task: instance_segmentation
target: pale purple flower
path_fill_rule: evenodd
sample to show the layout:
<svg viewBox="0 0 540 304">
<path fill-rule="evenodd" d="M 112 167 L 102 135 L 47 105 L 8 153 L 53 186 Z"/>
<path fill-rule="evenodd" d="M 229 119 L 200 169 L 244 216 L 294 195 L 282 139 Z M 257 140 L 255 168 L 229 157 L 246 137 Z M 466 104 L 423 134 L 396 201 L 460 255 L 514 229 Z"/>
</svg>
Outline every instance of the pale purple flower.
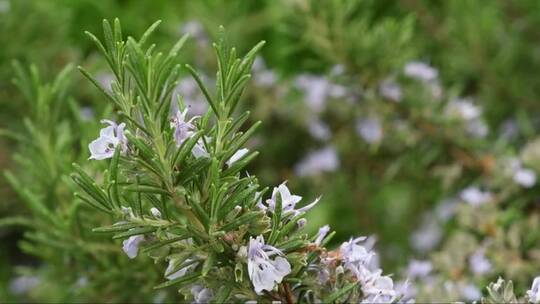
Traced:
<svg viewBox="0 0 540 304">
<path fill-rule="evenodd" d="M 138 254 L 140 243 L 144 241 L 144 235 L 134 235 L 123 241 L 123 250 L 127 256 L 131 259 L 134 259 Z"/>
<path fill-rule="evenodd" d="M 323 122 L 317 119 L 314 119 L 309 122 L 308 126 L 308 130 L 311 135 L 316 139 L 323 141 L 326 141 L 330 139 L 332 134 L 330 128 Z"/>
<path fill-rule="evenodd" d="M 439 243 L 442 237 L 442 231 L 437 221 L 433 217 L 429 216 L 425 217 L 419 229 L 414 232 L 411 237 L 411 243 L 414 249 L 420 252 L 427 252 L 435 248 Z"/>
<path fill-rule="evenodd" d="M 187 34 L 191 37 L 195 38 L 195 39 L 197 43 L 200 48 L 204 48 L 208 46 L 209 42 L 209 40 L 206 33 L 203 25 L 197 20 L 190 20 L 186 22 L 180 27 L 180 35 Z"/>
<path fill-rule="evenodd" d="M 451 199 L 446 199 L 442 201 L 442 202 L 438 204 L 435 210 L 437 217 L 440 221 L 445 222 L 449 220 L 455 213 L 458 205 L 458 201 L 454 198 L 449 198 Z"/>
<path fill-rule="evenodd" d="M 489 128 L 485 122 L 479 119 L 476 119 L 469 121 L 466 126 L 466 129 L 469 134 L 475 137 L 479 138 L 483 138 L 487 136 L 489 132 Z"/>
<path fill-rule="evenodd" d="M 486 258 L 485 253 L 485 249 L 481 248 L 477 250 L 468 258 L 469 266 L 470 270 L 475 274 L 481 275 L 489 273 L 492 269 L 493 267 L 490 261 Z"/>
<path fill-rule="evenodd" d="M 330 230 L 330 226 L 328 225 L 324 225 L 324 226 L 320 228 L 317 234 L 317 236 L 314 242 L 317 246 L 320 246 L 322 242 Z"/>
<path fill-rule="evenodd" d="M 83 121 L 91 121 L 94 119 L 95 115 L 94 109 L 92 107 L 88 106 L 83 106 L 85 107 L 81 107 L 79 111 L 80 116 Z"/>
<path fill-rule="evenodd" d="M 356 131 L 359 136 L 367 143 L 372 144 L 381 141 L 383 137 L 383 132 L 381 123 L 379 119 L 375 117 L 370 118 L 362 119 L 357 120 L 356 125 Z"/>
<path fill-rule="evenodd" d="M 265 244 L 263 236 L 261 235 L 254 239 L 250 237 L 248 252 L 248 274 L 253 285 L 256 293 L 260 294 L 263 290 L 272 291 L 277 284 L 281 283 L 284 277 L 291 272 L 291 267 L 288 261 L 283 256 L 282 252 L 278 249 L 272 246 Z"/>
<path fill-rule="evenodd" d="M 249 149 L 245 148 L 244 148 L 237 150 L 226 162 L 227 166 L 231 166 L 237 161 L 243 158 L 249 151 Z"/>
<path fill-rule="evenodd" d="M 423 81 L 428 82 L 436 80 L 438 76 L 438 71 L 432 67 L 423 62 L 417 61 L 411 61 L 405 65 L 404 70 L 404 74 L 409 77 Z"/>
<path fill-rule="evenodd" d="M 433 270 L 433 266 L 431 262 L 426 260 L 418 260 L 412 259 L 409 263 L 407 267 L 407 274 L 408 278 L 412 279 L 423 278 L 427 277 L 431 272 Z"/>
<path fill-rule="evenodd" d="M 480 106 L 474 104 L 471 98 L 457 98 L 450 101 L 446 106 L 446 113 L 450 116 L 458 118 L 467 121 L 479 118 L 482 113 L 482 110 Z"/>
<path fill-rule="evenodd" d="M 208 104 L 205 100 L 205 98 L 197 84 L 195 80 L 191 77 L 186 77 L 181 79 L 178 84 L 175 88 L 172 95 L 172 113 L 178 112 L 178 105 L 176 101 L 181 94 L 183 102 L 193 115 L 197 116 L 205 114 L 208 109 Z"/>
<path fill-rule="evenodd" d="M 367 281 L 362 284 L 362 290 L 364 297 L 361 303 L 391 303 L 395 300 L 397 296 L 397 292 L 394 290 L 393 281 L 389 276 L 380 276 L 380 270 L 371 274 L 371 277 Z"/>
<path fill-rule="evenodd" d="M 534 170 L 529 169 L 525 168 L 520 168 L 514 173 L 513 177 L 513 181 L 525 188 L 530 188 L 534 186 L 536 184 L 537 176 Z"/>
<path fill-rule="evenodd" d="M 339 166 L 339 161 L 336 149 L 332 146 L 328 146 L 319 150 L 311 152 L 295 166 L 295 172 L 298 176 L 302 177 L 307 176 L 314 176 L 319 174 L 323 172 L 332 172 L 336 170 Z"/>
<path fill-rule="evenodd" d="M 252 68 L 254 77 L 254 81 L 258 86 L 265 87 L 270 87 L 275 84 L 277 80 L 277 76 L 274 71 L 267 69 L 266 65 L 263 58 L 259 56 L 257 56 L 254 61 Z"/>
<path fill-rule="evenodd" d="M 371 265 L 371 261 L 375 254 L 364 246 L 359 244 L 367 239 L 366 237 L 360 237 L 353 239 L 352 237 L 348 242 L 344 242 L 339 249 L 342 260 L 344 267 L 353 273 L 357 278 L 361 282 L 365 282 L 371 278 L 372 274 L 369 268 Z"/>
<path fill-rule="evenodd" d="M 304 92 L 304 99 L 309 108 L 316 113 L 320 112 L 324 109 L 328 97 L 339 98 L 346 96 L 346 89 L 342 86 L 330 82 L 327 78 L 313 75 L 300 75 L 295 80 L 295 86 Z"/>
<path fill-rule="evenodd" d="M 491 192 L 487 191 L 483 191 L 476 187 L 471 186 L 463 190 L 460 194 L 460 198 L 464 201 L 472 206 L 478 206 L 486 203 L 492 200 L 493 196 Z"/>
<path fill-rule="evenodd" d="M 203 303 L 209 303 L 211 299 L 213 296 L 212 290 L 211 290 L 200 285 L 193 285 L 190 290 L 193 297 L 194 297 L 194 302 L 192 303 L 198 303 L 196 304 Z"/>
<path fill-rule="evenodd" d="M 274 188 L 272 194 L 271 198 L 266 200 L 267 206 L 264 206 L 261 201 L 258 207 L 264 210 L 268 209 L 273 212 L 275 211 L 276 203 L 277 205 L 278 195 L 281 200 L 282 211 L 282 215 L 284 218 L 290 216 L 295 216 L 303 212 L 306 212 L 316 205 L 320 199 L 320 197 L 311 203 L 301 208 L 296 209 L 296 204 L 301 201 L 302 197 L 300 196 L 291 194 L 290 191 L 286 185 L 286 182 L 285 182 Z"/>
<path fill-rule="evenodd" d="M 110 93 L 112 92 L 112 85 L 115 79 L 115 77 L 112 73 L 108 72 L 101 72 L 96 75 L 96 79 L 97 81 L 101 86 L 104 90 Z"/>
<path fill-rule="evenodd" d="M 540 303 L 540 276 L 539 276 L 535 278 L 531 287 L 531 289 L 526 292 L 527 298 L 528 296 L 529 303 Z"/>
<path fill-rule="evenodd" d="M 396 102 L 400 102 L 402 98 L 402 94 L 401 87 L 393 79 L 389 78 L 387 78 L 380 83 L 379 88 L 379 93 L 385 98 L 392 101 Z"/>
<path fill-rule="evenodd" d="M 192 150 L 192 153 L 195 158 L 201 158 L 201 157 L 205 158 L 209 158 L 210 156 L 210 155 L 206 149 L 204 143 L 202 139 L 199 139 L 199 140 L 194 146 Z"/>
<path fill-rule="evenodd" d="M 24 275 L 14 278 L 10 283 L 9 288 L 11 292 L 15 295 L 20 295 L 28 293 L 29 291 L 33 289 L 38 285 L 40 284 L 41 280 L 38 276 L 32 276 Z"/>
<path fill-rule="evenodd" d="M 461 296 L 465 299 L 464 300 L 472 302 L 473 301 L 479 300 L 482 296 L 482 294 L 480 290 L 473 284 L 466 284 L 468 285 L 461 286 L 459 287 Z"/>
<path fill-rule="evenodd" d="M 188 107 L 182 111 L 178 110 L 173 117 L 170 122 L 170 127 L 174 129 L 174 134 L 173 136 L 177 147 L 181 146 L 184 141 L 192 136 L 193 136 L 195 127 L 192 122 L 195 119 L 199 117 L 197 115 L 186 121 L 187 111 L 188 113 Z"/>
<path fill-rule="evenodd" d="M 179 270 L 175 271 L 178 265 L 177 266 L 177 261 L 174 259 L 170 259 L 164 275 L 167 280 L 172 280 L 185 276 L 188 272 L 197 267 L 198 263 L 199 262 L 194 262 L 190 259 L 186 259 L 184 263 L 186 266 L 180 268 Z"/>
<path fill-rule="evenodd" d="M 100 130 L 100 136 L 89 144 L 89 148 L 91 155 L 89 159 L 101 160 L 113 157 L 116 148 L 120 147 L 122 153 L 125 153 L 127 150 L 127 139 L 124 134 L 125 122 L 118 125 L 114 122 L 109 120 L 103 120 L 100 122 L 109 124 L 109 126 L 104 128 Z"/>
<path fill-rule="evenodd" d="M 302 218 L 298 220 L 297 223 L 299 229 L 304 228 L 307 223 L 307 219 L 303 218 Z"/>
</svg>

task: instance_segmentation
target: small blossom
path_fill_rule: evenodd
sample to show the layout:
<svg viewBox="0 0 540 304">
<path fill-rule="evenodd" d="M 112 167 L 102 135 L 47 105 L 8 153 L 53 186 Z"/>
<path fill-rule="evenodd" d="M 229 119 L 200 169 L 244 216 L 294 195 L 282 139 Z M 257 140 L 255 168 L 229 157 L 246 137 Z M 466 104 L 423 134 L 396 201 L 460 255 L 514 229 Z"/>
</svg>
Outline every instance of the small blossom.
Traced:
<svg viewBox="0 0 540 304">
<path fill-rule="evenodd" d="M 192 150 L 192 153 L 195 158 L 201 158 L 201 157 L 205 158 L 209 158 L 210 156 L 210 155 L 206 149 L 203 141 L 201 140 L 199 140 L 194 146 Z"/>
<path fill-rule="evenodd" d="M 320 246 L 322 242 L 330 230 L 330 226 L 328 225 L 324 225 L 324 226 L 320 228 L 317 234 L 317 236 L 314 242 L 317 246 Z"/>
<path fill-rule="evenodd" d="M 408 278 L 413 279 L 422 278 L 427 277 L 430 273 L 432 271 L 433 267 L 432 263 L 430 261 L 414 260 L 414 259 L 409 262 L 409 264 L 407 268 L 407 274 Z"/>
<path fill-rule="evenodd" d="M 381 276 L 379 270 L 371 275 L 371 277 L 368 281 L 363 284 L 362 289 L 365 298 L 363 299 L 362 303 L 392 303 L 396 298 L 397 294 L 395 290 L 394 291 L 393 280 L 388 276 Z"/>
<path fill-rule="evenodd" d="M 270 199 L 266 200 L 268 207 L 264 206 L 260 201 L 258 205 L 260 209 L 265 210 L 269 209 L 270 211 L 274 212 L 277 203 L 278 195 L 281 200 L 282 212 L 283 217 L 294 216 L 298 215 L 302 212 L 306 212 L 316 205 L 320 199 L 320 197 L 313 202 L 299 209 L 295 209 L 297 203 L 303 198 L 300 196 L 291 194 L 285 182 L 278 186 L 274 188 Z"/>
<path fill-rule="evenodd" d="M 194 298 L 194 302 L 192 303 L 198 303 L 196 304 L 203 303 L 209 303 L 209 302 L 213 296 L 212 290 L 211 290 L 200 285 L 193 285 L 191 288 L 191 294 L 192 294 Z"/>
<path fill-rule="evenodd" d="M 314 112 L 318 113 L 324 110 L 328 97 L 339 98 L 346 96 L 346 89 L 342 86 L 330 82 L 327 78 L 313 75 L 301 75 L 296 78 L 295 83 L 296 87 L 303 91 L 305 93 L 304 100 L 308 107 Z"/>
<path fill-rule="evenodd" d="M 16 295 L 20 295 L 28 293 L 29 291 L 33 289 L 39 284 L 40 284 L 41 280 L 39 277 L 35 276 L 30 276 L 24 275 L 26 276 L 21 276 L 17 277 L 10 282 L 9 288 L 12 293 Z"/>
<path fill-rule="evenodd" d="M 308 176 L 314 176 L 319 174 L 323 172 L 332 172 L 336 170 L 339 166 L 339 161 L 336 149 L 332 146 L 327 146 L 327 147 L 310 153 L 295 166 L 295 171 L 297 175 L 301 177 Z"/>
<path fill-rule="evenodd" d="M 165 274 L 165 278 L 168 280 L 173 280 L 182 277 L 187 273 L 193 269 L 198 265 L 198 262 L 193 262 L 193 260 L 189 259 L 188 259 L 183 263 L 188 265 L 184 267 L 181 267 L 178 271 L 174 271 L 177 266 L 177 261 L 174 259 L 170 259 L 169 262 L 168 266 L 166 269 Z"/>
<path fill-rule="evenodd" d="M 139 248 L 141 242 L 145 240 L 143 235 L 134 235 L 123 241 L 123 250 L 130 259 L 134 259 L 137 256 Z"/>
<path fill-rule="evenodd" d="M 405 65 L 404 70 L 404 74 L 409 77 L 423 81 L 428 82 L 436 80 L 438 76 L 438 71 L 432 67 L 423 62 L 417 61 L 411 61 Z"/>
<path fill-rule="evenodd" d="M 379 86 L 379 91 L 381 95 L 382 96 L 387 99 L 396 102 L 400 102 L 402 98 L 402 92 L 400 86 L 394 80 L 389 78 L 382 81 Z"/>
<path fill-rule="evenodd" d="M 339 249 L 339 251 L 343 265 L 346 269 L 352 272 L 358 280 L 360 282 L 365 286 L 371 283 L 374 278 L 374 274 L 380 270 L 376 267 L 378 262 L 374 258 L 376 254 L 367 247 L 374 245 L 367 243 L 368 238 L 364 237 L 358 237 L 342 244 Z M 361 246 L 360 242 L 366 242 Z M 374 240 L 372 239 L 370 243 Z"/>
<path fill-rule="evenodd" d="M 527 298 L 528 296 L 529 303 L 540 303 L 540 276 L 539 276 L 535 278 L 531 287 L 531 289 L 526 292 Z"/>
<path fill-rule="evenodd" d="M 436 247 L 439 243 L 442 237 L 443 233 L 437 221 L 433 217 L 429 216 L 425 217 L 419 229 L 414 232 L 411 237 L 411 243 L 413 248 L 420 252 L 427 252 L 431 250 Z"/>
<path fill-rule="evenodd" d="M 492 268 L 492 265 L 490 261 L 486 258 L 485 253 L 483 248 L 476 250 L 469 258 L 469 267 L 474 274 L 482 275 L 491 272 Z"/>
<path fill-rule="evenodd" d="M 524 168 L 520 168 L 514 173 L 513 178 L 514 182 L 515 182 L 525 188 L 529 188 L 533 187 L 536 183 L 537 177 L 535 171 L 528 169 Z"/>
<path fill-rule="evenodd" d="M 482 113 L 481 107 L 474 104 L 471 98 L 457 98 L 452 100 L 447 104 L 446 109 L 446 113 L 451 116 L 459 118 L 463 120 L 468 121 L 478 118 Z"/>
<path fill-rule="evenodd" d="M 300 229 L 304 227 L 305 227 L 305 226 L 307 223 L 307 219 L 303 218 L 299 219 L 297 222 L 298 228 L 300 228 Z"/>
<path fill-rule="evenodd" d="M 466 126 L 466 129 L 469 134 L 475 137 L 479 138 L 483 138 L 487 136 L 489 132 L 489 128 L 485 122 L 479 119 L 476 119 L 469 121 Z"/>
<path fill-rule="evenodd" d="M 155 218 L 161 218 L 161 213 L 157 208 L 153 207 L 150 210 L 152 214 Z"/>
<path fill-rule="evenodd" d="M 317 119 L 314 119 L 309 122 L 308 126 L 308 130 L 311 135 L 316 139 L 322 141 L 326 141 L 330 139 L 332 134 L 330 128 L 323 122 Z"/>
<path fill-rule="evenodd" d="M 463 298 L 467 301 L 474 301 L 479 300 L 482 296 L 482 294 L 480 290 L 473 284 L 468 284 L 464 286 L 460 286 L 460 293 Z"/>
<path fill-rule="evenodd" d="M 472 206 L 478 206 L 488 202 L 492 200 L 493 196 L 491 192 L 485 191 L 480 190 L 478 187 L 472 187 L 472 186 L 463 190 L 460 194 L 460 198 L 464 201 Z"/>
<path fill-rule="evenodd" d="M 372 144 L 381 141 L 383 137 L 383 132 L 381 123 L 379 119 L 375 117 L 371 117 L 373 118 L 361 119 L 357 120 L 356 125 L 356 131 L 359 136 L 367 143 Z"/>
<path fill-rule="evenodd" d="M 182 112 L 178 110 L 172 119 L 171 118 L 170 127 L 174 129 L 174 135 L 173 135 L 177 148 L 187 139 L 191 137 L 194 133 L 193 131 L 195 127 L 192 123 L 198 116 L 193 117 L 188 121 L 186 121 L 187 111 L 188 113 L 188 107 Z"/>
<path fill-rule="evenodd" d="M 198 86 L 197 82 L 191 77 L 185 77 L 179 81 L 172 94 L 172 101 L 171 112 L 175 114 L 178 110 L 178 103 L 176 102 L 181 95 L 186 108 L 189 108 L 190 112 L 195 116 L 201 115 L 205 114 L 208 108 L 208 104 L 206 101 L 204 96 Z"/>
<path fill-rule="evenodd" d="M 100 130 L 100 134 L 99 138 L 91 142 L 88 146 L 91 154 L 89 159 L 104 160 L 102 159 L 112 158 L 115 152 L 115 149 L 119 146 L 123 154 L 127 151 L 127 139 L 124 133 L 125 124 L 123 123 L 118 125 L 114 122 L 109 120 L 103 120 L 100 122 L 109 124 L 109 126 Z"/>
<path fill-rule="evenodd" d="M 281 251 L 274 247 L 269 245 L 265 245 L 263 236 L 259 236 L 254 239 L 250 237 L 248 252 L 248 274 L 253 284 L 255 292 L 259 294 L 264 290 L 271 291 L 276 285 L 280 283 L 285 276 L 291 272 L 291 267 L 288 261 L 283 257 Z"/>
<path fill-rule="evenodd" d="M 249 149 L 245 148 L 241 148 L 243 149 L 240 149 L 233 154 L 226 163 L 229 167 L 237 161 L 243 158 L 249 151 Z"/>
</svg>

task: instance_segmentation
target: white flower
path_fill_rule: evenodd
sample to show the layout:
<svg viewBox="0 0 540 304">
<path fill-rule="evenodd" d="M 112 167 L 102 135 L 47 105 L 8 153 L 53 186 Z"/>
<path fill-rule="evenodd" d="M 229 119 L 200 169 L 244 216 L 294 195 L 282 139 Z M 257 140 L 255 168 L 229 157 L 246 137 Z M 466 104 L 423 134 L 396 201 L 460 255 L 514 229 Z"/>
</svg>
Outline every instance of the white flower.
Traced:
<svg viewBox="0 0 540 304">
<path fill-rule="evenodd" d="M 400 86 L 392 79 L 389 78 L 382 81 L 379 86 L 379 91 L 381 95 L 385 98 L 395 102 L 400 102 L 402 98 L 402 92 Z"/>
<path fill-rule="evenodd" d="M 380 120 L 375 117 L 370 118 L 362 119 L 357 120 L 356 125 L 356 131 L 359 136 L 365 141 L 370 144 L 378 142 L 382 140 L 383 134 L 382 126 Z"/>
<path fill-rule="evenodd" d="M 174 129 L 174 134 L 173 136 L 177 146 L 178 147 L 187 139 L 191 137 L 194 134 L 193 129 L 196 127 L 192 123 L 198 116 L 193 117 L 188 121 L 186 121 L 187 111 L 188 113 L 188 107 L 182 112 L 178 110 L 172 119 L 171 118 L 170 127 Z"/>
<path fill-rule="evenodd" d="M 317 236 L 314 242 L 317 246 L 320 246 L 322 242 L 330 230 L 330 226 L 328 225 L 324 225 L 324 226 L 320 228 L 317 234 Z"/>
<path fill-rule="evenodd" d="M 188 265 L 184 267 L 182 267 L 176 271 L 174 271 L 178 265 L 177 264 L 177 260 L 173 259 L 170 259 L 164 275 L 165 275 L 165 278 L 169 280 L 173 280 L 184 276 L 189 271 L 195 268 L 198 264 L 198 262 L 194 262 L 190 259 L 185 259 L 187 260 L 183 263 Z"/>
<path fill-rule="evenodd" d="M 153 207 L 150 210 L 152 214 L 155 218 L 161 218 L 161 213 L 157 208 Z"/>
<path fill-rule="evenodd" d="M 536 184 L 537 177 L 535 171 L 525 168 L 520 168 L 514 173 L 513 178 L 514 182 L 526 188 L 530 188 Z"/>
<path fill-rule="evenodd" d="M 311 203 L 299 209 L 295 209 L 297 203 L 303 198 L 300 196 L 291 194 L 285 182 L 274 188 L 272 194 L 271 198 L 266 200 L 268 207 L 264 206 L 261 201 L 258 205 L 259 207 L 264 210 L 268 209 L 274 213 L 276 207 L 278 196 L 281 200 L 282 212 L 283 217 L 294 216 L 307 211 L 317 204 L 320 199 L 320 197 Z"/>
<path fill-rule="evenodd" d="M 328 146 L 319 150 L 311 152 L 295 166 L 295 171 L 297 175 L 301 177 L 308 176 L 314 176 L 319 174 L 323 172 L 332 172 L 336 170 L 339 166 L 339 161 L 336 149 L 332 146 Z"/>
<path fill-rule="evenodd" d="M 480 190 L 478 187 L 474 187 L 472 186 L 463 190 L 460 194 L 460 198 L 464 201 L 472 206 L 478 206 L 488 202 L 492 200 L 493 196 L 491 192 L 485 191 Z"/>
<path fill-rule="evenodd" d="M 408 278 L 412 279 L 421 278 L 427 277 L 430 273 L 432 271 L 433 267 L 432 263 L 429 261 L 425 261 L 412 259 L 409 263 L 407 269 L 407 274 Z"/>
<path fill-rule="evenodd" d="M 411 61 L 405 65 L 404 70 L 404 74 L 409 77 L 423 81 L 428 82 L 436 80 L 438 76 L 438 71 L 432 67 L 423 62 L 417 61 Z"/>
<path fill-rule="evenodd" d="M 130 259 L 134 259 L 137 256 L 140 243 L 145 240 L 143 235 L 134 235 L 123 241 L 123 250 Z"/>
<path fill-rule="evenodd" d="M 232 164 L 241 159 L 249 152 L 249 149 L 245 148 L 242 148 L 235 152 L 226 162 L 227 166 L 232 166 Z"/>
<path fill-rule="evenodd" d="M 100 136 L 89 144 L 89 148 L 91 155 L 89 159 L 101 160 L 113 157 L 116 148 L 120 145 L 121 152 L 124 153 L 127 151 L 127 139 L 124 133 L 125 124 L 123 123 L 118 125 L 114 122 L 109 120 L 103 120 L 100 122 L 109 124 L 109 126 L 104 128 L 100 130 Z"/>
<path fill-rule="evenodd" d="M 534 280 L 530 290 L 527 291 L 526 294 L 528 298 L 530 303 L 540 303 L 540 276 L 539 276 L 534 279 Z"/>
<path fill-rule="evenodd" d="M 259 294 L 264 290 L 271 291 L 276 285 L 280 283 L 285 276 L 291 272 L 291 267 L 288 261 L 283 257 L 281 251 L 274 247 L 269 245 L 265 245 L 262 235 L 254 239 L 250 237 L 248 252 L 248 274 L 253 284 L 255 292 Z"/>
<path fill-rule="evenodd" d="M 485 253 L 483 248 L 476 250 L 469 258 L 469 267 L 474 274 L 482 275 L 491 272 L 492 268 L 492 265 L 490 261 L 485 257 Z"/>
<path fill-rule="evenodd" d="M 213 296 L 212 290 L 211 290 L 200 285 L 193 285 L 191 288 L 191 292 L 194 298 L 194 302 L 192 303 L 209 303 L 209 302 Z"/>
</svg>

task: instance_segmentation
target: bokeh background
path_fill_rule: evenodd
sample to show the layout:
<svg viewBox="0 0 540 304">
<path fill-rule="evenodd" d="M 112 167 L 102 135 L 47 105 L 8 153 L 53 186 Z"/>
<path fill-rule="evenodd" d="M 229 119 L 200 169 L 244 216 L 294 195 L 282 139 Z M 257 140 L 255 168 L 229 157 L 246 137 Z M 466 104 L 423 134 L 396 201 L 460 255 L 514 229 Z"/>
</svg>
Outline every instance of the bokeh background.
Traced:
<svg viewBox="0 0 540 304">
<path fill-rule="evenodd" d="M 273 186 L 287 179 L 289 187 L 308 201 L 322 194 L 322 201 L 307 220 L 311 230 L 328 223 L 336 232 L 335 244 L 357 235 L 376 235 L 380 261 L 388 273 L 399 273 L 411 258 L 426 258 L 461 226 L 455 219 L 432 221 L 470 185 L 493 185 L 498 189 L 505 189 L 500 158 L 522 157 L 521 148 L 534 141 L 539 128 L 540 66 L 540 2 L 533 0 L 513 1 L 493 0 L 489 1 L 365 0 L 350 1 L 268 0 L 186 1 L 0 0 L 0 136 L 0 168 L 17 179 L 0 178 L 0 217 L 35 220 L 39 217 L 28 206 L 28 194 L 56 212 L 75 201 L 66 182 L 71 162 L 89 157 L 85 147 L 99 127 L 98 121 L 113 112 L 103 97 L 76 71 L 70 73 L 65 91 L 47 97 L 40 90 L 18 88 L 11 80 L 17 76 L 16 61 L 24 72 L 32 63 L 41 78 L 34 83 L 49 83 L 69 63 L 86 67 L 106 89 L 112 77 L 85 31 L 101 34 L 101 19 L 120 18 L 125 35 L 140 36 L 153 21 L 163 20 L 152 40 L 162 49 L 172 46 L 184 32 L 192 36 L 178 61 L 193 65 L 211 82 L 217 68 L 211 44 L 221 24 L 225 27 L 230 42 L 243 54 L 261 39 L 267 42 L 258 59 L 242 107 L 252 112 L 251 120 L 264 122 L 250 148 L 262 152 L 249 169 L 264 185 Z M 13 280 L 34 269 L 57 267 L 56 272 L 48 270 L 50 277 L 70 271 L 71 264 L 49 259 L 55 253 L 73 249 L 52 249 L 48 257 L 33 254 L 47 243 L 28 231 L 33 228 L 4 220 L 0 228 L 0 299 L 33 299 L 21 294 Z M 185 78 L 177 88 L 194 111 L 205 111 L 204 99 L 185 70 Z M 517 219 L 537 213 L 538 189 L 529 187 L 511 198 L 521 202 Z M 52 287 L 37 298 L 50 292 L 50 299 L 73 299 Z M 531 147 L 527 165 L 537 171 L 536 149 Z M 40 107 L 34 100 L 40 96 L 46 101 Z M 29 131 L 27 120 L 34 122 L 34 131 Z"/>
</svg>

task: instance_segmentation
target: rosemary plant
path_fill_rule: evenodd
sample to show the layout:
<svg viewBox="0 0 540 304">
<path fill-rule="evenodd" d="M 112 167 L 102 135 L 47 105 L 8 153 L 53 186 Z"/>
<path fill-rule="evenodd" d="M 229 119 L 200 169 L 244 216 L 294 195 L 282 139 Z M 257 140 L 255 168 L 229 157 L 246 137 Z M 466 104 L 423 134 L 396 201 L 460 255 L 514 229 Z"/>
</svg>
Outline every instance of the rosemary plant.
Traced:
<svg viewBox="0 0 540 304">
<path fill-rule="evenodd" d="M 258 154 L 244 147 L 261 122 L 246 126 L 250 112 L 236 114 L 236 109 L 249 78 L 255 56 L 265 42 L 258 43 L 244 57 L 238 57 L 236 50 L 228 47 L 222 29 L 217 43 L 213 44 L 218 64 L 215 89 L 207 88 L 198 73 L 189 65 L 184 65 L 198 84 L 210 107 L 203 116 L 192 116 L 180 97 L 171 101 L 175 87 L 183 67 L 177 63 L 177 55 L 188 37 L 183 37 L 166 53 L 159 52 L 148 40 L 160 22 L 155 23 L 138 39 L 123 37 L 119 21 L 115 20 L 112 27 L 107 20 L 103 22 L 104 40 L 88 34 L 98 47 L 115 77 L 110 90 L 104 89 L 84 68 L 79 69 L 103 94 L 118 111 L 116 121 L 106 119 L 98 138 L 89 144 L 90 162 L 108 162 L 108 170 L 95 174 L 89 173 L 75 163 L 73 179 L 80 189 L 76 196 L 113 219 L 110 225 L 94 228 L 93 232 L 113 234 L 113 238 L 123 240 L 123 250 L 130 259 L 147 254 L 163 269 L 164 281 L 155 288 L 174 286 L 185 298 L 200 302 L 260 301 L 305 302 L 391 302 L 400 299 L 391 279 L 370 263 L 374 254 L 364 242 L 367 238 L 352 239 L 331 252 L 324 247 L 332 235 L 326 225 L 317 234 L 309 235 L 303 231 L 306 221 L 304 216 L 319 200 L 298 208 L 302 197 L 291 194 L 285 182 L 278 186 L 267 196 L 267 189 L 259 186 L 257 178 L 246 173 L 246 167 Z"/>
</svg>

